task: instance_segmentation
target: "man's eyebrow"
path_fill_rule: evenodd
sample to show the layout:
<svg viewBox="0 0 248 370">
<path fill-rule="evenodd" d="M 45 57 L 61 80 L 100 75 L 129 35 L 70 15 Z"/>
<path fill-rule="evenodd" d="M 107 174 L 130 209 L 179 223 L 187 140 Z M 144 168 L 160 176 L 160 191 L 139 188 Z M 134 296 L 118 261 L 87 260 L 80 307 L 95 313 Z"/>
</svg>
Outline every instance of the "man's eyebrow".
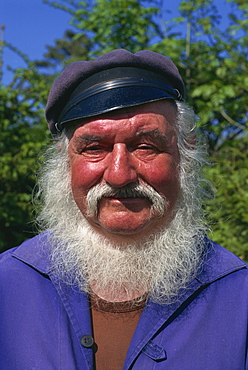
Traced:
<svg viewBox="0 0 248 370">
<path fill-rule="evenodd" d="M 163 134 L 159 129 L 155 129 L 151 130 L 144 130 L 136 134 L 136 137 L 140 139 L 143 138 L 149 138 L 157 142 L 161 145 L 168 145 L 168 139 L 167 135 Z M 78 136 L 74 139 L 74 141 L 75 145 L 86 144 L 90 142 L 94 142 L 98 141 L 102 139 L 102 136 L 89 134 L 83 134 Z"/>
<path fill-rule="evenodd" d="M 162 133 L 161 132 L 159 129 L 154 129 L 152 130 L 142 131 L 137 134 L 138 137 L 140 138 L 144 137 L 148 137 L 156 141 L 161 145 L 168 145 L 168 136 Z"/>
<path fill-rule="evenodd" d="M 85 134 L 78 136 L 74 139 L 74 143 L 77 145 L 78 144 L 85 144 L 89 142 L 92 142 L 100 140 L 101 137 L 97 135 Z"/>
</svg>

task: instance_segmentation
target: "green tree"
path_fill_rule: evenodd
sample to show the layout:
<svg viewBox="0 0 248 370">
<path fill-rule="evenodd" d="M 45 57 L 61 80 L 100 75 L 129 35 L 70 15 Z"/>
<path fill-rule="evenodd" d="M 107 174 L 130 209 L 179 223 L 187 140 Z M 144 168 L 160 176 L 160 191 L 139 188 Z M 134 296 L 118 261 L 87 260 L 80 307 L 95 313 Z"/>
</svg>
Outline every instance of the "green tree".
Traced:
<svg viewBox="0 0 248 370">
<path fill-rule="evenodd" d="M 46 0 L 43 2 L 72 14 L 71 25 L 75 28 L 77 35 L 73 36 L 75 40 L 87 35 L 91 42 L 91 47 L 88 53 L 88 57 L 94 57 L 117 48 L 125 48 L 132 52 L 147 48 L 152 41 L 154 37 L 162 37 L 161 30 L 154 17 L 158 14 L 159 10 L 154 1 L 122 0 L 111 0 L 81 1 L 77 0 L 73 1 L 67 0 L 53 2 L 55 1 Z M 151 3 L 152 6 L 147 6 Z"/>
<path fill-rule="evenodd" d="M 1 134 L 0 151 L 0 251 L 1 251 L 17 245 L 34 234 L 35 231 L 32 223 L 33 217 L 33 209 L 31 201 L 31 196 L 35 183 L 35 171 L 38 165 L 37 160 L 42 147 L 47 143 L 48 133 L 45 123 L 43 110 L 48 91 L 47 82 L 42 75 L 38 73 L 31 63 L 29 63 L 29 68 L 24 70 L 17 70 L 12 81 L 9 86 L 0 86 L 0 128 Z"/>
<path fill-rule="evenodd" d="M 74 30 L 66 30 L 62 39 L 55 39 L 55 46 L 47 46 L 47 51 L 44 55 L 44 59 L 40 61 L 35 61 L 36 67 L 41 68 L 50 68 L 53 72 L 60 72 L 66 65 L 75 61 L 82 60 L 88 60 L 89 52 L 91 48 L 91 42 L 89 38 L 84 34 L 77 35 Z"/>
<path fill-rule="evenodd" d="M 113 0 L 109 2 L 105 0 L 97 0 L 94 6 L 87 7 L 85 2 L 81 2 L 82 7 L 75 12 L 74 18 L 74 22 L 78 29 L 90 32 L 94 46 L 93 53 L 96 55 L 102 54 L 117 48 L 126 48 L 130 51 L 134 52 L 142 49 L 147 48 L 152 39 L 160 33 L 160 29 L 153 19 L 158 12 L 158 8 L 154 6 L 152 7 L 144 6 L 145 1 L 129 0 Z M 151 1 L 148 3 L 155 3 Z"/>
<path fill-rule="evenodd" d="M 175 38 L 173 33 L 159 43 L 152 46 L 152 50 L 171 55 L 178 67 L 187 87 L 187 100 L 194 108 L 199 117 L 198 126 L 205 136 L 207 140 L 208 149 L 211 156 L 215 156 L 225 143 L 230 143 L 236 137 L 246 133 L 248 118 L 247 114 L 248 104 L 247 94 L 248 86 L 248 69 L 247 65 L 248 53 L 247 33 L 248 29 L 247 10 L 243 5 L 243 1 L 233 1 L 232 19 L 227 28 L 220 30 L 219 26 L 220 16 L 213 1 L 203 0 L 199 2 L 189 1 L 182 1 L 180 7 L 182 17 L 176 19 L 177 25 L 184 26 L 186 30 L 186 36 L 180 34 Z M 239 19 L 235 15 L 235 11 L 239 13 Z"/>
<path fill-rule="evenodd" d="M 211 218 L 212 232 L 210 236 L 216 241 L 247 261 L 248 261 L 248 198 L 248 138 L 245 137 L 241 139 L 234 139 L 231 146 L 226 146 L 220 150 L 216 158 L 214 158 L 213 166 L 208 169 L 208 178 L 215 184 L 217 194 L 216 198 L 208 205 L 207 210 L 210 214 Z"/>
</svg>

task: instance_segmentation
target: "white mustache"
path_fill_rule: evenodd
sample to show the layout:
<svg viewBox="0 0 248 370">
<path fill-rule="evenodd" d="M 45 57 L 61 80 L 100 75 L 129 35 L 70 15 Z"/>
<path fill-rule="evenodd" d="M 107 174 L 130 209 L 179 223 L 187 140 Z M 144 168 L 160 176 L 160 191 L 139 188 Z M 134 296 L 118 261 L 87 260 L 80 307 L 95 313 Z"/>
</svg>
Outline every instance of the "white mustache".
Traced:
<svg viewBox="0 0 248 370">
<path fill-rule="evenodd" d="M 98 205 L 100 200 L 105 197 L 135 198 L 145 198 L 149 200 L 152 204 L 151 211 L 152 213 L 156 212 L 160 218 L 163 216 L 167 208 L 167 201 L 165 197 L 157 192 L 153 187 L 148 184 L 144 182 L 140 182 L 133 184 L 129 184 L 121 188 L 117 188 L 113 187 L 106 183 L 101 183 L 94 186 L 89 190 L 87 195 L 88 211 L 88 216 L 97 216 L 98 210 Z"/>
</svg>

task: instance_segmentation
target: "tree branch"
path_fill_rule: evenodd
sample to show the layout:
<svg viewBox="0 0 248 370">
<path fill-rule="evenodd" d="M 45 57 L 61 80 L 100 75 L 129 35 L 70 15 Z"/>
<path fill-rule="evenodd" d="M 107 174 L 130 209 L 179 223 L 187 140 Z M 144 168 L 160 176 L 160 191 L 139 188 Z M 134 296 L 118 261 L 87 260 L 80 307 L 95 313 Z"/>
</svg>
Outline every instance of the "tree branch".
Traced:
<svg viewBox="0 0 248 370">
<path fill-rule="evenodd" d="M 225 118 L 230 124 L 234 125 L 239 128 L 242 128 L 242 130 L 244 129 L 244 125 L 240 124 L 236 121 L 235 121 L 224 111 L 222 111 L 220 112 L 224 119 Z"/>
</svg>

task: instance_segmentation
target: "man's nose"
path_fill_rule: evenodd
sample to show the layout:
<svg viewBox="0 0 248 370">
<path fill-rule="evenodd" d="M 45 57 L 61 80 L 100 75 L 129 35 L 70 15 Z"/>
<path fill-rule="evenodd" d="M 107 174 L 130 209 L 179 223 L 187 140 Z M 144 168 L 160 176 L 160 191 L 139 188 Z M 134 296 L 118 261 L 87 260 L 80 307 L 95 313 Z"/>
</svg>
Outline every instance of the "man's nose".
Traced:
<svg viewBox="0 0 248 370">
<path fill-rule="evenodd" d="M 108 158 L 109 161 L 103 177 L 106 182 L 111 185 L 117 187 L 121 187 L 133 182 L 137 182 L 137 173 L 134 167 L 132 157 L 132 153 L 128 149 L 125 144 L 115 144 L 112 151 L 109 155 Z"/>
</svg>

